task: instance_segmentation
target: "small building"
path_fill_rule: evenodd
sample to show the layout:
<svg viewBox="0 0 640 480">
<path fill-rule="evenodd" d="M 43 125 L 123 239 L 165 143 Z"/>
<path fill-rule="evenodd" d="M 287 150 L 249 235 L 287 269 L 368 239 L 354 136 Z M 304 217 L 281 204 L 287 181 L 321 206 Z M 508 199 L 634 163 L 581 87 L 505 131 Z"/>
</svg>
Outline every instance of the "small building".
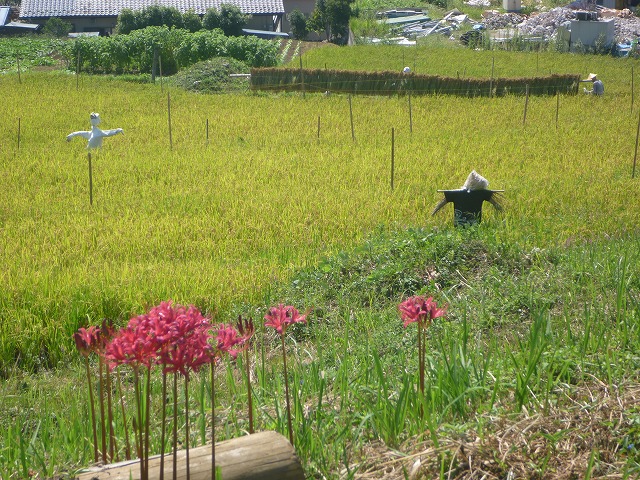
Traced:
<svg viewBox="0 0 640 480">
<path fill-rule="evenodd" d="M 74 32 L 98 32 L 103 35 L 111 35 L 114 31 L 118 16 L 123 9 L 138 10 L 155 5 L 174 8 L 178 9 L 182 14 L 191 11 L 203 17 L 208 9 L 215 8 L 219 10 L 222 4 L 229 4 L 237 6 L 242 13 L 252 15 L 246 27 L 252 29 L 278 32 L 283 30 L 283 22 L 285 11 L 282 0 L 81 0 L 22 0 L 20 10 L 19 19 L 43 26 L 49 18 L 56 17 L 71 23 Z"/>
<path fill-rule="evenodd" d="M 17 22 L 11 21 L 12 15 L 11 6 L 0 6 L 0 34 L 3 35 L 14 34 L 35 33 L 41 29 L 41 25 L 28 23 Z"/>
</svg>

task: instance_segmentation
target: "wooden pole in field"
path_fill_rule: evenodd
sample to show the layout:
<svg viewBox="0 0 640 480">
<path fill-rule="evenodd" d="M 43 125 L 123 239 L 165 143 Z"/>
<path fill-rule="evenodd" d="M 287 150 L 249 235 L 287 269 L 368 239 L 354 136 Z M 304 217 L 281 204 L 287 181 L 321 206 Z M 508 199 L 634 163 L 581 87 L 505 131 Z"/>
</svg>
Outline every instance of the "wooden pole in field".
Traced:
<svg viewBox="0 0 640 480">
<path fill-rule="evenodd" d="M 395 164 L 394 166 L 395 161 L 394 156 L 394 129 L 392 126 L 391 133 L 391 182 L 390 182 L 392 192 L 394 189 L 394 170 Z"/>
<path fill-rule="evenodd" d="M 21 84 L 21 72 L 19 56 L 17 55 L 16 54 L 17 69 L 19 84 Z"/>
<path fill-rule="evenodd" d="M 76 65 L 76 90 L 80 89 L 79 88 L 79 84 L 80 66 L 80 51 L 78 51 Z"/>
<path fill-rule="evenodd" d="M 411 92 L 409 92 L 408 99 L 409 114 L 410 126 L 410 133 L 412 133 L 412 111 L 411 96 Z"/>
<path fill-rule="evenodd" d="M 558 115 L 560 112 L 560 92 L 556 92 L 556 131 L 558 128 Z"/>
<path fill-rule="evenodd" d="M 640 134 L 640 112 L 639 115 L 637 131 L 635 147 L 634 159 L 632 173 L 632 179 L 635 178 L 635 172 L 637 160 L 638 146 Z"/>
<path fill-rule="evenodd" d="M 490 99 L 493 95 L 492 96 L 493 85 L 494 71 L 495 61 L 495 57 L 492 57 L 492 66 L 491 71 L 490 84 L 489 93 Z"/>
<path fill-rule="evenodd" d="M 320 124 L 321 126 L 320 119 L 320 115 L 318 116 L 317 127 L 317 137 L 319 140 L 320 136 Z"/>
<path fill-rule="evenodd" d="M 159 66 L 160 83 L 161 87 L 161 94 L 163 91 L 163 82 L 162 63 L 161 56 L 160 54 L 158 58 Z"/>
<path fill-rule="evenodd" d="M 172 150 L 172 138 L 171 117 L 170 98 L 170 94 L 168 91 L 167 97 L 168 117 L 168 123 L 169 135 L 170 147 Z"/>
<path fill-rule="evenodd" d="M 304 471 L 294 449 L 284 436 L 272 431 L 264 431 L 224 441 L 216 444 L 216 467 L 220 470 L 223 480 L 304 480 Z M 139 460 L 128 461 L 87 468 L 75 476 L 79 480 L 140 480 Z M 212 472 L 211 445 L 205 445 L 190 449 L 189 456 L 190 476 L 191 480 L 211 480 L 216 474 Z M 177 478 L 182 479 L 187 478 L 186 450 L 180 450 L 173 454 L 165 454 L 166 462 L 178 465 Z M 150 478 L 159 478 L 160 455 L 150 456 L 148 474 Z"/>
<path fill-rule="evenodd" d="M 91 152 L 88 152 L 88 157 L 89 177 L 89 186 L 90 200 L 90 204 L 92 207 L 93 200 L 93 196 L 92 169 L 92 163 Z"/>
<path fill-rule="evenodd" d="M 301 83 L 301 87 L 303 95 L 303 98 L 305 98 L 305 93 L 304 76 L 302 59 L 301 52 L 299 56 L 300 67 Z"/>
<path fill-rule="evenodd" d="M 631 70 L 631 113 L 633 113 L 634 97 L 634 68 L 632 65 Z"/>
<path fill-rule="evenodd" d="M 348 98 L 349 103 L 350 119 L 351 126 L 352 140 L 355 141 L 354 125 L 353 118 L 352 106 L 351 95 L 349 95 Z"/>
<path fill-rule="evenodd" d="M 524 110 L 523 121 L 523 125 L 525 125 L 526 121 L 527 110 L 529 97 L 529 86 L 527 83 L 526 88 L 526 96 Z"/>
</svg>

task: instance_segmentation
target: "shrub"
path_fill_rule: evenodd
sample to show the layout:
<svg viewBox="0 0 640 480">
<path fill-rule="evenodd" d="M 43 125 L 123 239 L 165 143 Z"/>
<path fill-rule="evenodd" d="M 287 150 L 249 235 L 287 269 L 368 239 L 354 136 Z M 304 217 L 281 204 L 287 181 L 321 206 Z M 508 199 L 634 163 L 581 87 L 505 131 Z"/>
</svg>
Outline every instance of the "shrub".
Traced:
<svg viewBox="0 0 640 480">
<path fill-rule="evenodd" d="M 249 68 L 245 63 L 235 59 L 227 57 L 218 57 L 212 59 L 197 63 L 188 68 L 181 71 L 173 77 L 172 81 L 177 85 L 187 90 L 205 93 L 213 93 L 234 90 L 246 90 L 248 86 L 247 80 L 243 78 L 239 78 L 229 77 L 233 73 L 249 73 Z"/>
<path fill-rule="evenodd" d="M 71 24 L 59 18 L 55 17 L 52 17 L 45 22 L 43 29 L 43 33 L 50 36 L 55 37 L 65 37 L 71 32 L 73 28 Z"/>
<path fill-rule="evenodd" d="M 291 30 L 293 38 L 300 40 L 304 40 L 309 32 L 307 25 L 307 20 L 303 13 L 299 9 L 294 9 L 287 17 L 291 25 Z"/>
<path fill-rule="evenodd" d="M 242 30 L 251 16 L 243 14 L 237 6 L 229 4 L 222 4 L 219 11 L 214 8 L 207 10 L 203 19 L 203 27 L 208 30 L 220 29 L 228 36 L 237 36 L 242 35 Z"/>
</svg>

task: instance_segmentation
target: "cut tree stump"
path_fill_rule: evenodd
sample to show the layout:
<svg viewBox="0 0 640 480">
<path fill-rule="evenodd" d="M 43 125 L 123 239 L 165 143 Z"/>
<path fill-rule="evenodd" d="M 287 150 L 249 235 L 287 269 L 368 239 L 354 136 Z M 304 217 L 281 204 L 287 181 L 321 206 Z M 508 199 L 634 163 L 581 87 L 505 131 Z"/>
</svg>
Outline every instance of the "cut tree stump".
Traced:
<svg viewBox="0 0 640 480">
<path fill-rule="evenodd" d="M 216 443 L 216 464 L 224 480 L 248 480 L 252 479 L 275 480 L 304 480 L 304 474 L 300 461 L 288 440 L 277 432 L 266 431 Z M 77 475 L 78 480 L 140 480 L 139 460 L 138 459 L 95 467 L 89 467 Z M 189 449 L 190 480 L 208 480 L 212 479 L 211 444 Z M 177 454 L 177 479 L 186 479 L 186 450 L 179 450 Z M 160 454 L 149 458 L 149 479 L 159 479 L 160 465 Z M 168 480 L 173 479 L 173 453 L 164 455 L 164 478 Z"/>
</svg>

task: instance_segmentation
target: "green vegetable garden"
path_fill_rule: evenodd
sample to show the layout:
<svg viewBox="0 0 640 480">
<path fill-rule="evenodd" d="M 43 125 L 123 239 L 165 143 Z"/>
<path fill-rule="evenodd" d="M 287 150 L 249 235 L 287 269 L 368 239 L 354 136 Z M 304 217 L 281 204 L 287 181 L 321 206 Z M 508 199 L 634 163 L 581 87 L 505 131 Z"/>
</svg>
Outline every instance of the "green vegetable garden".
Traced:
<svg viewBox="0 0 640 480">
<path fill-rule="evenodd" d="M 149 453 L 156 454 L 173 448 L 161 433 L 175 420 L 179 444 L 195 446 L 245 435 L 251 427 L 290 436 L 308 478 L 636 478 L 640 471 L 637 395 L 640 339 L 640 171 L 635 170 L 639 108 L 636 60 L 584 55 L 368 46 L 312 49 L 302 57 L 303 68 L 366 72 L 399 71 L 408 64 L 416 74 L 481 80 L 565 75 L 574 79 L 596 71 L 607 89 L 602 99 L 580 94 L 479 96 L 435 95 L 356 95 L 251 91 L 205 95 L 184 91 L 169 83 L 130 83 L 116 77 L 9 68 L 1 77 L 4 102 L 0 125 L 0 263 L 0 478 L 72 478 L 107 453 L 99 437 L 111 427 L 92 418 L 87 384 L 98 390 L 99 356 L 79 354 L 73 335 L 81 328 L 100 327 L 106 318 L 116 331 L 165 302 L 194 307 L 213 327 L 251 318 L 255 331 L 238 357 L 220 356 L 213 378 L 208 368 L 190 373 L 188 397 L 181 388 L 167 408 L 160 366 L 149 372 Z M 430 216 L 444 189 L 458 189 L 474 169 L 503 191 L 503 212 L 485 206 L 481 225 L 454 229 L 452 207 Z M 118 366 L 122 390 L 114 388 L 113 438 L 107 461 L 125 460 L 127 443 L 135 443 L 135 411 L 134 370 Z M 125 130 L 91 153 L 91 204 L 86 141 L 64 141 L 69 132 L 88 129 L 90 112 L 100 112 L 103 128 Z M 307 322 L 276 332 L 273 306 L 295 306 Z M 419 321 L 412 317 L 408 298 L 428 299 Z"/>
</svg>

